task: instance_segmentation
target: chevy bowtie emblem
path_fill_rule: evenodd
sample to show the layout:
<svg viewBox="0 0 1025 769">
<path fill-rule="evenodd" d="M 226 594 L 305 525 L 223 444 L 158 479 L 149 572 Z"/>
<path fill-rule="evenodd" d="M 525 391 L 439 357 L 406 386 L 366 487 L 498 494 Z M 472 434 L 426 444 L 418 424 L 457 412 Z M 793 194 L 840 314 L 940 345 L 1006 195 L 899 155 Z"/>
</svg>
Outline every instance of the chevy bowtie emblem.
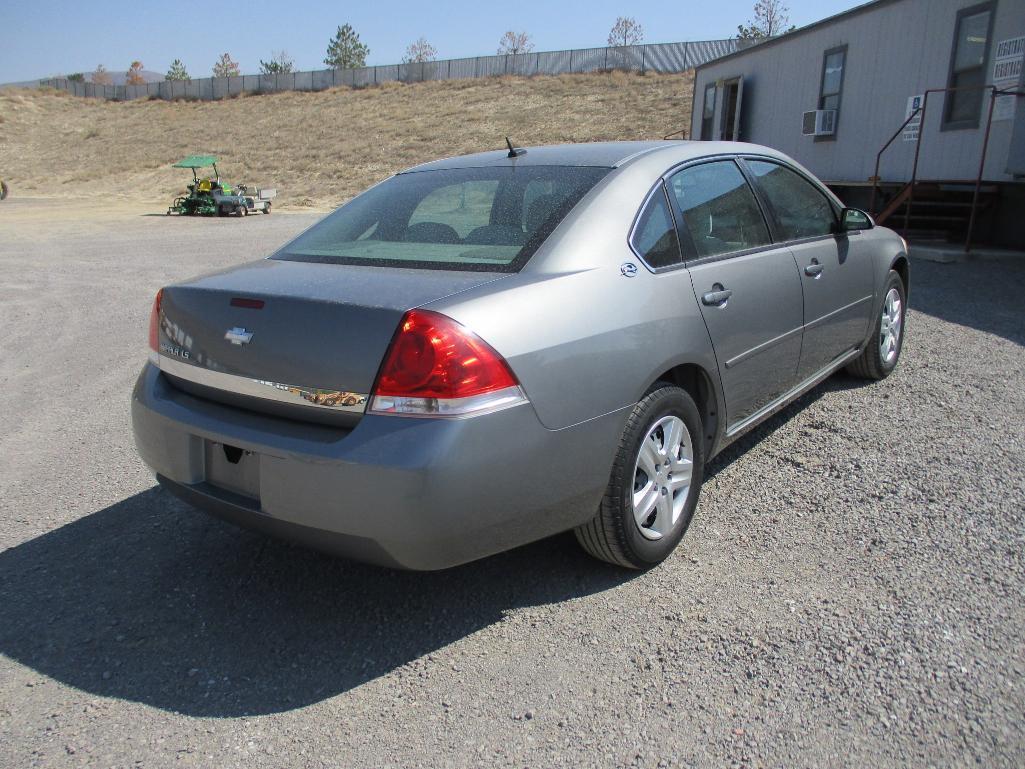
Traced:
<svg viewBox="0 0 1025 769">
<path fill-rule="evenodd" d="M 248 332 L 245 328 L 235 327 L 227 331 L 224 338 L 229 341 L 234 345 L 241 346 L 249 343 L 253 336 L 253 332 Z"/>
</svg>

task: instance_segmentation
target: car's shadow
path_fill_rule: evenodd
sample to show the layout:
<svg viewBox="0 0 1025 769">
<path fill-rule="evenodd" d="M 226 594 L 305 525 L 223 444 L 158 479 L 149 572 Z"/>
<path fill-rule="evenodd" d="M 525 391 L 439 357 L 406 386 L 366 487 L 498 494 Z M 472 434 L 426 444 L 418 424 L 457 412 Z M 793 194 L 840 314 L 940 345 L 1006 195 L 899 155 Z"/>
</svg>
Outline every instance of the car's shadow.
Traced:
<svg viewBox="0 0 1025 769">
<path fill-rule="evenodd" d="M 1011 258 L 998 261 L 979 261 L 948 264 L 938 264 L 914 260 L 912 267 L 910 305 L 911 309 L 946 321 L 1003 337 L 1025 348 L 1025 314 L 1022 309 L 1025 292 L 1025 259 Z M 909 324 L 909 333 L 914 334 L 914 317 Z"/>
<path fill-rule="evenodd" d="M 189 508 L 156 486 L 0 554 L 0 653 L 56 680 L 94 694 L 122 698 L 193 716 L 226 717 L 287 711 L 339 694 L 501 621 L 509 610 L 558 602 L 610 589 L 643 574 L 607 566 L 584 555 L 569 533 L 444 572 L 416 573 L 384 570 L 336 559 L 235 528 Z M 736 442 L 712 462 L 707 475 L 714 475 L 792 416 L 829 391 L 859 386 L 859 381 L 841 376 L 832 378 Z"/>
<path fill-rule="evenodd" d="M 194 716 L 227 717 L 289 710 L 334 696 L 501 621 L 504 614 L 518 607 L 546 604 L 609 589 L 637 575 L 590 559 L 565 535 L 448 571 L 432 573 L 388 571 L 331 558 L 241 530 L 192 510 L 160 489 L 154 487 L 0 554 L 0 652 L 47 676 L 96 695 L 119 697 Z"/>
</svg>

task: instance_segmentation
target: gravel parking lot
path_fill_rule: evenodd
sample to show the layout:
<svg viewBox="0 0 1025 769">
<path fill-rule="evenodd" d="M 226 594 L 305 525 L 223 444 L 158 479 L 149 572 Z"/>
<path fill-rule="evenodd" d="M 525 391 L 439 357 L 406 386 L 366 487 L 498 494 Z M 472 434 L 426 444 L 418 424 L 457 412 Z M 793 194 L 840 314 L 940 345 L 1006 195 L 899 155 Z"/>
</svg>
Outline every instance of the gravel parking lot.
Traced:
<svg viewBox="0 0 1025 769">
<path fill-rule="evenodd" d="M 677 553 L 652 573 L 626 573 L 591 560 L 565 535 L 440 574 L 396 573 L 344 562 L 251 534 L 194 512 L 158 489 L 135 453 L 128 419 L 129 391 L 146 354 L 147 318 L 155 288 L 174 280 L 261 256 L 316 219 L 311 213 L 205 221 L 143 215 L 137 206 L 105 211 L 13 198 L 0 205 L 0 673 L 0 766 L 209 767 L 357 766 L 1018 767 L 1025 765 L 1025 542 L 1025 263 L 913 264 L 908 337 L 897 374 L 874 385 L 837 375 L 714 460 L 694 524 Z"/>
</svg>

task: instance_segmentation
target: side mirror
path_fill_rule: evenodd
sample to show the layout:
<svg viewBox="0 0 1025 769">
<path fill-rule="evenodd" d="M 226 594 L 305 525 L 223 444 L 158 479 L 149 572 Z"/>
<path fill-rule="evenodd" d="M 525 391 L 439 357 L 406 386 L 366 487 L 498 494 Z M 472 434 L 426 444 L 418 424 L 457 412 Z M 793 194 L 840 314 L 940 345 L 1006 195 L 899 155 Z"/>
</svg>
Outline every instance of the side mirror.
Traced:
<svg viewBox="0 0 1025 769">
<path fill-rule="evenodd" d="M 853 208 L 844 208 L 841 213 L 838 229 L 841 234 L 846 232 L 866 230 L 874 228 L 874 223 L 869 215 L 865 212 L 859 209 Z"/>
</svg>

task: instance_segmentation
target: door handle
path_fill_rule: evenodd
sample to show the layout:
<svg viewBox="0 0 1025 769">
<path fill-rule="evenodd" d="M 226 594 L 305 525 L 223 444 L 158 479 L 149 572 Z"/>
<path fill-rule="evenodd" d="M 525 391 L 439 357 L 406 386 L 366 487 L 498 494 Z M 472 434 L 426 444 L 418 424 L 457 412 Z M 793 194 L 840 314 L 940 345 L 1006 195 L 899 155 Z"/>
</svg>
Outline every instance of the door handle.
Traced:
<svg viewBox="0 0 1025 769">
<path fill-rule="evenodd" d="M 714 290 L 706 293 L 702 296 L 702 301 L 705 305 L 712 306 L 725 306 L 726 302 L 732 295 L 732 290 L 726 289 L 720 284 L 715 284 L 713 287 Z"/>
<path fill-rule="evenodd" d="M 824 270 L 824 266 L 814 259 L 811 264 L 807 265 L 804 269 L 805 274 L 808 276 L 817 278 Z"/>
</svg>

